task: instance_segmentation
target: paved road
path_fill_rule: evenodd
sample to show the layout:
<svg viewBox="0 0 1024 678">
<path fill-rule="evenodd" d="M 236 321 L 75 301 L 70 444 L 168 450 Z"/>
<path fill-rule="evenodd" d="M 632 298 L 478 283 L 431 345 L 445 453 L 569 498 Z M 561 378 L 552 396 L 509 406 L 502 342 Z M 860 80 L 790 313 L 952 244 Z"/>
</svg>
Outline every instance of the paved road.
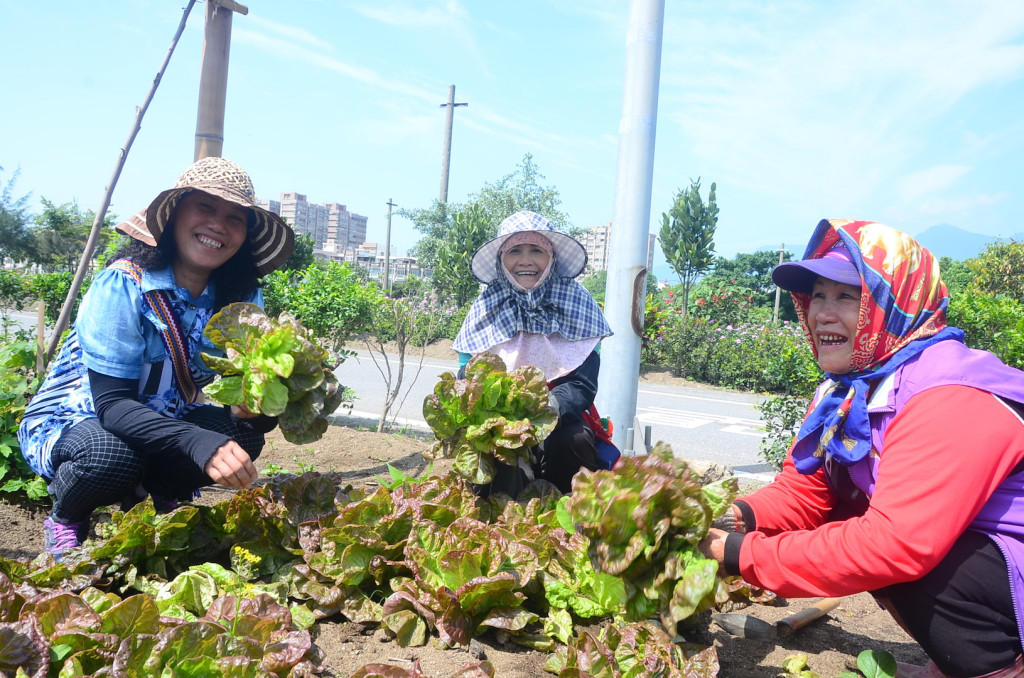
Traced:
<svg viewBox="0 0 1024 678">
<path fill-rule="evenodd" d="M 754 406 L 756 396 L 715 389 L 657 385 L 641 383 L 638 390 L 637 416 L 641 426 L 652 426 L 652 442 L 663 441 L 671 445 L 676 456 L 692 460 L 712 461 L 731 466 L 739 476 L 751 475 L 753 480 L 768 480 L 773 476 L 758 455 L 758 446 L 764 434 L 757 429 L 760 425 L 759 413 Z M 368 351 L 358 351 L 356 356 L 343 363 L 336 372 L 340 382 L 356 390 L 357 400 L 350 418 L 365 424 L 376 424 L 383 401 L 383 380 Z M 429 394 L 441 373 L 456 370 L 456 361 L 426 359 L 419 377 L 413 386 L 402 407 L 394 416 L 397 425 L 427 430 L 422 414 L 423 399 Z M 640 432 L 634 446 L 640 448 Z M 392 369 L 396 369 L 396 360 L 392 358 Z"/>
<path fill-rule="evenodd" d="M 756 396 L 717 389 L 658 385 L 639 382 L 637 416 L 641 426 L 651 426 L 653 442 L 666 441 L 677 456 L 690 460 L 711 461 L 731 466 L 737 475 L 759 481 L 769 481 L 773 475 L 757 454 L 763 434 L 758 429 L 760 422 L 759 413 L 754 407 Z M 336 373 L 342 383 L 354 389 L 358 398 L 350 415 L 337 417 L 340 422 L 375 427 L 383 404 L 384 382 L 369 353 L 363 349 L 340 366 Z M 397 425 L 429 432 L 422 416 L 422 403 L 442 372 L 456 370 L 456 361 L 425 359 L 421 372 L 399 411 L 391 414 Z M 35 313 L 13 312 L 8 315 L 24 325 L 34 326 Z M 414 362 L 406 365 L 407 380 L 415 372 Z M 637 433 L 635 447 L 641 449 L 642 431 Z"/>
</svg>

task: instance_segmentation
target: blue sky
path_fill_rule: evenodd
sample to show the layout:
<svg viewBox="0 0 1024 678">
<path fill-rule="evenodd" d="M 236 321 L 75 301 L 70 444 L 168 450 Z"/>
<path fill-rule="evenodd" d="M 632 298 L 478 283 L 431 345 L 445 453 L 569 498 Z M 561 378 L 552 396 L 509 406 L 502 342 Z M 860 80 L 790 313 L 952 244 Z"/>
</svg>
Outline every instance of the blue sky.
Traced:
<svg viewBox="0 0 1024 678">
<path fill-rule="evenodd" d="M 652 229 L 690 178 L 716 183 L 720 211 L 716 247 L 724 257 L 784 243 L 798 255 L 821 217 L 870 218 L 915 234 L 939 222 L 997 237 L 1023 231 L 1024 197 L 1024 3 L 1018 0 L 748 1 L 695 2 L 667 0 L 665 18 L 652 204 Z M 403 207 L 426 207 L 438 196 L 447 89 L 455 83 L 457 101 L 470 103 L 455 112 L 449 199 L 457 202 L 511 171 L 530 152 L 576 226 L 598 225 L 612 218 L 629 3 L 625 0 L 357 0 L 248 0 L 249 15 L 234 17 L 223 154 L 250 171 L 261 198 L 289 191 L 304 193 L 314 202 L 340 202 L 369 218 L 368 239 L 383 242 L 388 199 Z M 180 20 L 184 0 L 112 0 L 40 2 L 0 0 L 4 102 L 0 109 L 2 179 L 21 167 L 17 190 L 54 201 L 96 209 L 134 119 Z M 205 3 L 198 1 L 115 189 L 112 211 L 124 216 L 142 207 L 192 162 Z M 395 216 L 391 241 L 401 254 L 418 239 L 409 221 Z"/>
</svg>

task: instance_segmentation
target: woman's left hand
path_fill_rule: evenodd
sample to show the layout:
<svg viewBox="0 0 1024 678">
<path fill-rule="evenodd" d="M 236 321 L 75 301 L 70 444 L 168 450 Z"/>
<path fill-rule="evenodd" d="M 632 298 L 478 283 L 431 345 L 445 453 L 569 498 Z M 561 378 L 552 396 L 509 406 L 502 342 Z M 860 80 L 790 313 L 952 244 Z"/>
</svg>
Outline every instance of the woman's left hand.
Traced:
<svg viewBox="0 0 1024 678">
<path fill-rule="evenodd" d="M 698 544 L 698 548 L 705 557 L 717 561 L 720 566 L 724 563 L 725 545 L 728 532 L 715 528 L 711 528 L 705 538 Z"/>
<path fill-rule="evenodd" d="M 227 440 L 214 454 L 204 467 L 204 471 L 216 484 L 226 487 L 237 489 L 245 489 L 251 487 L 258 474 L 247 452 L 235 440 Z"/>
</svg>

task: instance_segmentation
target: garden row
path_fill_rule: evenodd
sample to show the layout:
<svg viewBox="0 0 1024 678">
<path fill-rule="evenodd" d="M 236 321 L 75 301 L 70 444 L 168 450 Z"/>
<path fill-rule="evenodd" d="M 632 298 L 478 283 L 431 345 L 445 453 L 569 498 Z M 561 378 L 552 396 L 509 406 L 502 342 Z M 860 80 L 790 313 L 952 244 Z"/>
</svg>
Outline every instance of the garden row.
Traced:
<svg viewBox="0 0 1024 678">
<path fill-rule="evenodd" d="M 380 625 L 401 646 L 419 646 L 434 638 L 445 647 L 466 647 L 475 636 L 495 629 L 523 646 L 552 653 L 546 667 L 557 676 L 577 676 L 582 666 L 593 676 L 717 676 L 718 664 L 714 648 L 674 642 L 665 631 L 709 608 L 728 609 L 737 601 L 771 598 L 735 578 L 719 579 L 716 565 L 694 548 L 736 493 L 735 482 L 705 486 L 665 448 L 649 456 L 624 459 L 629 469 L 581 473 L 568 497 L 539 480 L 516 502 L 500 496 L 481 501 L 458 474 L 409 478 L 396 471 L 372 494 L 343 485 L 335 473 L 276 476 L 263 488 L 241 491 L 213 507 L 186 506 L 161 516 L 148 500 L 125 513 L 114 510 L 96 527 L 99 538 L 67 553 L 60 564 L 44 553 L 32 562 L 0 559 L 0 673 L 34 676 L 108 675 L 149 676 L 154 670 L 194 676 L 309 676 L 322 670 L 308 629 L 320 619 L 337 615 L 354 622 Z M 575 629 L 602 626 L 600 633 Z M 646 620 L 659 616 L 661 627 Z"/>
</svg>

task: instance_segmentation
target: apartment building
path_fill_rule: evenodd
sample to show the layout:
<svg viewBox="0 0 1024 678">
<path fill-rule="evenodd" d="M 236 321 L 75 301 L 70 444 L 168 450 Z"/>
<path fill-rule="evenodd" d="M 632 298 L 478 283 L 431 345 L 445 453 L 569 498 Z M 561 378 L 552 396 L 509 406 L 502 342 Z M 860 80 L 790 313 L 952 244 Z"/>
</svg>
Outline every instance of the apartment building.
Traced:
<svg viewBox="0 0 1024 678">
<path fill-rule="evenodd" d="M 313 236 L 315 251 L 337 253 L 362 244 L 366 237 L 367 217 L 348 211 L 344 204 L 336 203 L 317 204 L 309 202 L 306 195 L 297 193 L 281 193 L 279 200 L 259 200 L 259 206 L 281 216 L 294 229 L 296 234 L 309 234 Z"/>
<path fill-rule="evenodd" d="M 607 270 L 609 261 L 610 247 L 610 240 L 612 224 L 610 219 L 606 224 L 590 228 L 580 239 L 587 252 L 588 264 L 595 270 Z M 653 260 L 656 235 L 650 232 L 648 239 L 647 267 L 649 271 L 653 269 Z"/>
</svg>

